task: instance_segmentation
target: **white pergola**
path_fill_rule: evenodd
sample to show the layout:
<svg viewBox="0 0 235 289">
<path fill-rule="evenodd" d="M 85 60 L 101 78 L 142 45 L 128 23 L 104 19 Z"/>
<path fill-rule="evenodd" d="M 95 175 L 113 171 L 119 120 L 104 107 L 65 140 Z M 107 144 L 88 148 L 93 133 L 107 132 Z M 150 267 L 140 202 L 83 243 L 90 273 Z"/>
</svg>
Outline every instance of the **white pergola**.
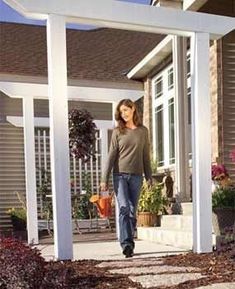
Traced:
<svg viewBox="0 0 235 289">
<path fill-rule="evenodd" d="M 127 3 L 113 0 L 43 0 L 39 1 L 33 0 L 3 0 L 10 6 L 28 18 L 41 19 L 47 19 L 48 84 L 49 105 L 50 117 L 52 190 L 53 200 L 55 255 L 56 259 L 73 259 L 71 212 L 70 188 L 69 181 L 68 122 L 67 118 L 68 112 L 67 66 L 66 55 L 66 34 L 65 23 L 69 22 L 138 31 L 186 36 L 191 38 L 192 80 L 192 105 L 193 149 L 193 250 L 199 253 L 212 251 L 211 196 L 211 155 L 210 122 L 209 66 L 209 39 L 218 39 L 235 28 L 235 22 L 233 18 L 205 14 L 201 13 L 185 11 Z M 33 105 L 32 99 L 24 98 L 24 128 L 27 136 L 27 130 L 33 131 Z M 36 208 L 33 208 L 34 213 L 30 215 L 28 228 L 31 239 L 38 240 Z M 35 184 L 29 184 L 35 181 L 35 176 L 26 167 L 26 190 L 29 185 L 36 188 Z M 25 139 L 26 144 L 25 148 L 26 162 L 34 153 L 29 140 Z M 35 204 L 36 194 L 36 189 L 27 194 L 28 204 Z M 176 40 L 174 45 L 178 45 Z"/>
</svg>

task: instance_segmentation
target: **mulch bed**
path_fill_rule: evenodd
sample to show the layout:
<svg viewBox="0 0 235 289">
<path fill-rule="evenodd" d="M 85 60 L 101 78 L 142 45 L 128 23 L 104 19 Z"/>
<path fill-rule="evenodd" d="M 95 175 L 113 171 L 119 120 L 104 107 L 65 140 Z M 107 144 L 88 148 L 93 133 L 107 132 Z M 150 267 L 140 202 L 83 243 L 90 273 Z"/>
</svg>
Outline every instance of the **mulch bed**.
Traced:
<svg viewBox="0 0 235 289">
<path fill-rule="evenodd" d="M 235 244 L 231 244 L 224 247 L 219 251 L 211 252 L 213 253 L 198 254 L 192 253 L 163 257 L 163 265 L 182 266 L 187 266 L 200 268 L 200 274 L 207 276 L 201 279 L 185 282 L 178 285 L 169 286 L 151 287 L 151 289 L 155 288 L 158 289 L 191 289 L 215 283 L 228 282 L 235 282 Z M 91 260 L 80 260 L 82 261 L 68 262 L 64 264 L 70 271 L 71 280 L 70 287 L 72 289 L 82 288 L 83 289 L 104 289 L 108 288 L 117 289 L 138 289 L 143 288 L 140 284 L 132 282 L 126 275 L 111 274 L 108 270 L 112 268 L 108 267 L 102 268 L 95 266 L 102 262 Z M 155 260 L 152 257 L 151 260 Z"/>
</svg>

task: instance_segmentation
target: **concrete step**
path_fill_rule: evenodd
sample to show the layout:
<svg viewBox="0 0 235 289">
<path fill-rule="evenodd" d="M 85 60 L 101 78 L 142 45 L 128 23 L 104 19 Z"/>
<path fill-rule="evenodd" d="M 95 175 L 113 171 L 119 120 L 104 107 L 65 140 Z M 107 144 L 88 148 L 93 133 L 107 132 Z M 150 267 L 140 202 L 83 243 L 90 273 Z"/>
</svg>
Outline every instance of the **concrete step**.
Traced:
<svg viewBox="0 0 235 289">
<path fill-rule="evenodd" d="M 169 245 L 185 249 L 191 250 L 192 248 L 193 241 L 192 240 L 192 232 L 188 231 L 179 230 L 175 229 L 175 230 L 164 229 L 160 227 L 138 227 L 137 230 L 137 235 L 138 239 L 142 240 L 149 241 L 161 244 Z"/>
<path fill-rule="evenodd" d="M 192 231 L 177 229 L 170 229 L 159 227 L 138 227 L 137 230 L 137 238 L 140 240 L 148 241 L 160 244 L 168 245 L 184 249 L 191 250 L 192 250 L 193 246 L 193 236 Z M 212 236 L 212 245 L 216 245 L 216 237 L 213 233 Z"/>
<path fill-rule="evenodd" d="M 192 202 L 188 202 L 186 203 L 181 203 L 182 210 L 182 214 L 186 216 L 192 216 L 193 212 L 193 206 Z"/>
<path fill-rule="evenodd" d="M 188 215 L 163 215 L 161 219 L 161 228 L 164 229 L 173 229 L 171 230 L 180 229 L 186 231 L 192 231 L 192 224 L 193 220 L 192 216 Z"/>
</svg>

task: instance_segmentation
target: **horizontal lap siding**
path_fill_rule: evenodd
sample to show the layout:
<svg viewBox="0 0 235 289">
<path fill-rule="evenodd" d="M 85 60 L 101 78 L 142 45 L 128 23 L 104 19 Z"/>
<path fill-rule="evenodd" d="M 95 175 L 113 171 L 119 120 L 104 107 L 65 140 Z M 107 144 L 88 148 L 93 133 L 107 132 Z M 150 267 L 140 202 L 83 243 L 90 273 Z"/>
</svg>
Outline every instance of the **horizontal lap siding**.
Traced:
<svg viewBox="0 0 235 289">
<path fill-rule="evenodd" d="M 24 151 L 23 132 L 23 128 L 17 128 L 7 123 L 0 123 L 0 230 L 11 226 L 9 215 L 5 212 L 10 208 L 20 206 L 16 193 L 16 191 L 20 192 L 25 193 L 25 184 L 24 161 Z"/>
<path fill-rule="evenodd" d="M 223 42 L 223 140 L 224 158 L 224 162 L 228 170 L 231 177 L 235 182 L 235 163 L 231 159 L 229 155 L 232 150 L 235 149 L 235 29 L 233 32 L 224 37 Z"/>
</svg>

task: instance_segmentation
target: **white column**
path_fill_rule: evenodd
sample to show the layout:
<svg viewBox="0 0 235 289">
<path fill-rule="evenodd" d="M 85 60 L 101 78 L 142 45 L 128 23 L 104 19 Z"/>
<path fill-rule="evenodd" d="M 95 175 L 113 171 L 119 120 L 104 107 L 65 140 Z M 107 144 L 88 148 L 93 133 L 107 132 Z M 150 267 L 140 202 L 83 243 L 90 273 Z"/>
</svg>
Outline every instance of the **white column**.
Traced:
<svg viewBox="0 0 235 289">
<path fill-rule="evenodd" d="M 120 236 L 119 219 L 119 211 L 117 199 L 115 196 L 115 214 L 116 230 L 116 234 L 118 241 Z M 118 102 L 114 102 L 112 103 L 112 107 L 113 123 L 113 127 L 115 127 L 116 126 L 115 115 L 116 108 L 118 104 Z"/>
<path fill-rule="evenodd" d="M 209 82 L 209 35 L 206 33 L 195 33 L 191 38 L 191 63 L 192 95 L 192 141 L 193 187 L 193 251 L 199 253 L 212 252 L 212 213 L 211 190 L 211 122 Z"/>
<path fill-rule="evenodd" d="M 108 153 L 108 130 L 107 128 L 104 128 L 100 129 L 101 146 L 101 171 L 104 172 L 105 167 L 107 159 Z"/>
<path fill-rule="evenodd" d="M 65 18 L 61 16 L 52 15 L 48 16 L 47 31 L 48 73 L 49 95 L 50 129 L 51 168 L 53 208 L 54 239 L 55 255 L 56 259 L 64 260 L 73 258 L 72 233 L 71 206 L 70 177 L 69 145 L 68 130 L 68 109 L 67 86 L 67 70 L 66 47 L 66 37 Z"/>
<path fill-rule="evenodd" d="M 25 166 L 26 193 L 27 217 L 28 244 L 38 244 L 39 240 L 38 239 L 38 231 L 37 208 L 37 202 L 36 179 L 36 175 L 35 152 L 35 147 L 34 124 L 34 107 L 33 98 L 28 98 L 24 97 L 23 100 L 23 116 L 24 138 L 24 144 Z"/>
<path fill-rule="evenodd" d="M 173 57 L 174 79 L 175 103 L 175 150 L 176 184 L 177 192 L 179 195 L 181 201 L 187 201 L 189 198 L 189 180 L 188 145 L 188 116 L 187 83 L 187 46 L 186 39 L 178 36 L 173 36 Z"/>
</svg>

